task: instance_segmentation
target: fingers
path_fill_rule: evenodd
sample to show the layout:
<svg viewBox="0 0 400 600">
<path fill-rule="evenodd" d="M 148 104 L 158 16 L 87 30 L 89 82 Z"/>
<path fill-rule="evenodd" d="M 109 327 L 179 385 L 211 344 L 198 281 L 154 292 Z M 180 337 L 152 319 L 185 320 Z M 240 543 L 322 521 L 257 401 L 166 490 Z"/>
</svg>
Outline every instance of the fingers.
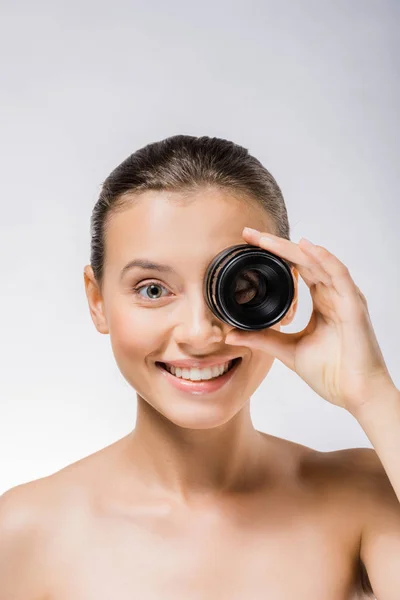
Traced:
<svg viewBox="0 0 400 600">
<path fill-rule="evenodd" d="M 251 243 L 255 244 L 280 256 L 281 258 L 289 260 L 295 265 L 300 275 L 308 286 L 321 282 L 328 286 L 333 286 L 337 293 L 341 296 L 347 296 L 351 293 L 358 293 L 357 288 L 346 266 L 334 255 L 325 248 L 321 246 L 312 244 L 309 240 L 302 238 L 298 244 L 270 233 L 259 232 L 255 230 L 248 232 L 245 228 L 243 231 L 243 237 Z"/>
<path fill-rule="evenodd" d="M 327 285 L 331 285 L 331 279 L 329 275 L 321 265 L 317 257 L 305 251 L 308 247 L 301 248 L 298 244 L 272 234 L 254 231 L 247 233 L 245 228 L 243 232 L 243 237 L 249 242 L 273 253 L 295 264 L 300 275 L 308 287 L 321 282 Z"/>
<path fill-rule="evenodd" d="M 356 292 L 360 293 L 351 276 L 348 267 L 342 263 L 339 259 L 324 247 L 318 245 L 314 245 L 308 241 L 300 240 L 303 244 L 304 249 L 317 261 L 320 268 L 330 277 L 332 285 L 340 296 L 348 296 L 350 292 Z"/>
</svg>

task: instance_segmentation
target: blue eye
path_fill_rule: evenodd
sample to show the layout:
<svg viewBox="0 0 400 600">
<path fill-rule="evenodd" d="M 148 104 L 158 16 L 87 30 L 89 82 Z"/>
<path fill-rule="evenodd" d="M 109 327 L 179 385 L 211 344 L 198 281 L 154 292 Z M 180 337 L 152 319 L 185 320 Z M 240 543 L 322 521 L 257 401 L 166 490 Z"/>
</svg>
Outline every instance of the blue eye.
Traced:
<svg viewBox="0 0 400 600">
<path fill-rule="evenodd" d="M 161 297 L 159 293 L 157 291 L 157 287 L 158 289 L 162 288 L 166 289 L 166 288 L 157 282 L 149 282 L 149 283 L 133 289 L 134 294 L 138 296 L 142 299 L 146 301 L 150 301 L 157 300 Z M 150 293 L 146 293 L 146 297 L 140 295 L 140 291 L 147 288 L 150 289 Z"/>
</svg>

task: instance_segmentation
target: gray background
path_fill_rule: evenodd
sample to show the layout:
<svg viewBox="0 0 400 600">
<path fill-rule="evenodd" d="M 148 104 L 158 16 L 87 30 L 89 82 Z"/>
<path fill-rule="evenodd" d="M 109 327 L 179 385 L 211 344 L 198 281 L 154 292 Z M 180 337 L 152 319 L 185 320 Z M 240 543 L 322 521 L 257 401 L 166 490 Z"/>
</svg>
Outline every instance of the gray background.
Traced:
<svg viewBox="0 0 400 600">
<path fill-rule="evenodd" d="M 226 137 L 248 148 L 275 175 L 287 202 L 293 242 L 304 236 L 327 247 L 345 263 L 368 300 L 373 324 L 395 383 L 400 386 L 399 320 L 399 121 L 399 3 L 392 1 L 329 1 L 165 2 L 50 1 L 0 4 L 1 129 L 0 230 L 1 313 L 0 434 L 0 492 L 22 482 L 44 476 L 120 438 L 135 426 L 136 392 L 125 382 L 114 361 L 108 336 L 97 333 L 91 320 L 84 291 L 83 268 L 89 261 L 89 219 L 102 182 L 115 166 L 138 147 L 177 133 Z M 252 399 L 253 422 L 258 429 L 326 451 L 348 447 L 372 446 L 357 421 L 346 411 L 324 401 L 278 360 Z M 311 297 L 301 281 L 299 313 L 287 332 L 303 329 L 311 313 Z"/>
</svg>

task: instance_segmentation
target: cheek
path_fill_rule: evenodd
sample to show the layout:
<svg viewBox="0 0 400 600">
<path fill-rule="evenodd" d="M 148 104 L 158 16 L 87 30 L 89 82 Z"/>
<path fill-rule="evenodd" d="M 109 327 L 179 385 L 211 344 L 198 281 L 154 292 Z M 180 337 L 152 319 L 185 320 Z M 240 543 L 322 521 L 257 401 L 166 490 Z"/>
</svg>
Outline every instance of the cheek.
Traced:
<svg viewBox="0 0 400 600">
<path fill-rule="evenodd" d="M 258 382 L 258 386 L 269 372 L 274 362 L 275 357 L 259 350 L 253 349 L 250 363 L 251 367 L 252 378 L 254 377 L 255 382 Z"/>
<path fill-rule="evenodd" d="M 114 311 L 109 320 L 110 339 L 114 354 L 117 359 L 129 358 L 131 360 L 142 360 L 148 355 L 157 350 L 163 337 L 159 321 L 154 318 L 154 311 L 141 309 L 130 307 L 129 310 L 119 311 Z"/>
</svg>

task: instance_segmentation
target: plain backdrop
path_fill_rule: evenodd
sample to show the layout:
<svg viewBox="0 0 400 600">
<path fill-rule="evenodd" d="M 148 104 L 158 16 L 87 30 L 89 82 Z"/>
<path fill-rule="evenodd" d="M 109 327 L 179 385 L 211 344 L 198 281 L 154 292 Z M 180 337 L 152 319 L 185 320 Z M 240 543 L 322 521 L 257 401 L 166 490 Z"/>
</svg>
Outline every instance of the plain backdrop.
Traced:
<svg viewBox="0 0 400 600">
<path fill-rule="evenodd" d="M 334 252 L 349 268 L 354 280 L 367 297 L 372 321 L 394 382 L 400 387 L 399 316 L 400 269 L 399 220 L 399 48 L 400 4 L 394 0 L 225 1 L 112 1 L 87 0 L 18 2 L 0 2 L 0 141 L 1 163 L 0 192 L 1 355 L 0 390 L 0 492 L 25 481 L 42 477 L 115 441 L 133 429 L 136 417 L 136 393 L 121 376 L 112 354 L 109 336 L 98 334 L 91 320 L 84 289 L 83 269 L 90 259 L 90 216 L 103 180 L 117 164 L 143 145 L 178 133 L 224 137 L 245 146 L 272 172 L 281 187 L 287 204 L 293 242 L 304 236 Z M 316 394 L 296 375 L 277 360 L 252 399 L 251 408 L 255 428 L 325 451 L 351 447 L 372 447 L 359 423 L 346 410 L 333 406 Z M 301 280 L 299 312 L 286 332 L 301 330 L 311 315 L 311 296 Z"/>
</svg>

